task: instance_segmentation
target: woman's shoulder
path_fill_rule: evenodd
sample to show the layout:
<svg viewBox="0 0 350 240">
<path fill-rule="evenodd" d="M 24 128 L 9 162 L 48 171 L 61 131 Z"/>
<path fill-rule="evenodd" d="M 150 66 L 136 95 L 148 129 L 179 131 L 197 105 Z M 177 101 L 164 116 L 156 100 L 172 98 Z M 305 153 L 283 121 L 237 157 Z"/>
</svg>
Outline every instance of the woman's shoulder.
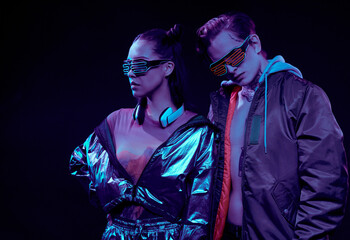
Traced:
<svg viewBox="0 0 350 240">
<path fill-rule="evenodd" d="M 122 108 L 110 113 L 107 117 L 107 121 L 110 126 L 114 125 L 118 122 L 123 121 L 131 121 L 132 119 L 134 109 L 132 108 Z"/>
<path fill-rule="evenodd" d="M 198 114 L 189 110 L 185 110 L 184 114 L 182 115 L 184 115 L 184 119 L 186 122 L 193 118 L 194 117 L 198 115 Z"/>
<path fill-rule="evenodd" d="M 208 118 L 200 114 L 189 111 L 186 111 L 185 113 L 187 120 L 185 124 L 182 126 L 201 128 L 207 128 L 216 129 L 214 125 L 210 122 Z"/>
</svg>

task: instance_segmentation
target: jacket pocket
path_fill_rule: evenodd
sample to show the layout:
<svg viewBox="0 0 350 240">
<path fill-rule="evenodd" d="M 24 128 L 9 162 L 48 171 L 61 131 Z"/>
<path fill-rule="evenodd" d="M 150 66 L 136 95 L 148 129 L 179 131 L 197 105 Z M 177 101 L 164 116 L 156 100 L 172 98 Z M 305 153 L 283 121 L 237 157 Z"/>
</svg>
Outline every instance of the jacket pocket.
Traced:
<svg viewBox="0 0 350 240">
<path fill-rule="evenodd" d="M 252 145 L 257 145 L 259 142 L 260 129 L 262 116 L 260 115 L 254 115 L 252 119 L 250 135 L 249 140 L 249 144 Z"/>
<path fill-rule="evenodd" d="M 295 201 L 292 193 L 286 186 L 283 182 L 277 182 L 277 183 L 273 189 L 272 196 L 282 215 L 290 225 L 294 228 L 295 224 L 297 208 L 297 205 Z"/>
</svg>

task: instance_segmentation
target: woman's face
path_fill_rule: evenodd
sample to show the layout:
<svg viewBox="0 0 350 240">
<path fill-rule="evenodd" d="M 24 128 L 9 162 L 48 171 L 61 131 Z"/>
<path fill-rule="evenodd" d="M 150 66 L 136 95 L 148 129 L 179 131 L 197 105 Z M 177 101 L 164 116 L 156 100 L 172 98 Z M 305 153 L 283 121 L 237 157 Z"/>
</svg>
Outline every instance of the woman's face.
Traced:
<svg viewBox="0 0 350 240">
<path fill-rule="evenodd" d="M 138 98 L 147 97 L 151 97 L 156 93 L 165 89 L 169 90 L 168 89 L 168 83 L 166 77 L 166 73 L 164 67 L 165 64 L 160 64 L 160 65 L 149 69 L 147 72 L 140 76 L 135 74 L 131 69 L 127 74 L 131 88 L 133 96 Z M 129 50 L 128 56 L 127 60 L 144 60 L 148 61 L 157 60 L 162 60 L 154 51 L 154 43 L 150 41 L 138 39 L 131 46 Z"/>
</svg>

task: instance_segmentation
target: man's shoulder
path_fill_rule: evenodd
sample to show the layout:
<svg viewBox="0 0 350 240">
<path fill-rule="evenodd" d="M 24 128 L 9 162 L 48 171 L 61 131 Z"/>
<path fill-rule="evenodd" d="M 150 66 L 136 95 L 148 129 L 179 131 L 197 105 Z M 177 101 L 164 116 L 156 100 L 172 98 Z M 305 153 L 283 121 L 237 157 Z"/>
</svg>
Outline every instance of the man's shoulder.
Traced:
<svg viewBox="0 0 350 240">
<path fill-rule="evenodd" d="M 300 77 L 293 73 L 288 71 L 283 71 L 272 74 L 269 79 L 270 83 L 270 84 L 277 85 L 283 85 L 285 89 L 286 88 L 290 90 L 297 89 L 305 89 L 315 85 L 312 82 Z"/>
<path fill-rule="evenodd" d="M 282 91 L 285 100 L 290 99 L 293 103 L 297 100 L 304 101 L 305 97 L 310 94 L 318 97 L 322 97 L 326 96 L 325 92 L 321 87 L 314 83 L 310 81 L 300 77 L 290 72 L 285 71 L 274 74 L 271 79 L 277 87 L 275 90 Z"/>
</svg>

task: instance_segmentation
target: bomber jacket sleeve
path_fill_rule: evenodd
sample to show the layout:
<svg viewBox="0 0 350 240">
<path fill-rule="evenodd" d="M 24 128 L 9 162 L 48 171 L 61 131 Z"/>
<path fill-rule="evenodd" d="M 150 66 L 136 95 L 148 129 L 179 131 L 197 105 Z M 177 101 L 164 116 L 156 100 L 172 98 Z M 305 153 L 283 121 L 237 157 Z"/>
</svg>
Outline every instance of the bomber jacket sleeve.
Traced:
<svg viewBox="0 0 350 240">
<path fill-rule="evenodd" d="M 97 196 L 96 195 L 96 191 L 93 187 L 93 183 L 90 171 L 89 170 L 87 159 L 87 151 L 92 148 L 93 148 L 94 144 L 90 144 L 92 140 L 97 138 L 97 137 L 94 133 L 89 136 L 85 142 L 77 147 L 73 152 L 70 159 L 69 166 L 69 171 L 72 176 L 76 177 L 83 186 L 85 190 L 89 192 L 89 197 L 90 201 L 94 206 L 98 206 L 99 205 Z"/>
<path fill-rule="evenodd" d="M 296 123 L 296 134 L 298 147 L 299 163 L 299 180 L 301 192 L 296 220 L 294 239 L 327 239 L 330 232 L 335 229 L 342 219 L 344 214 L 346 199 L 348 188 L 348 174 L 346 164 L 346 157 L 342 141 L 343 137 L 342 132 L 337 123 L 332 113 L 329 101 L 322 89 L 310 83 L 306 88 Z"/>
<path fill-rule="evenodd" d="M 209 239 L 209 234 L 210 226 L 209 228 L 211 213 L 211 206 L 213 190 L 212 188 L 214 175 L 216 164 L 213 147 L 215 137 L 213 131 L 203 131 L 202 138 L 197 157 L 195 169 L 191 175 L 191 186 L 189 192 L 189 197 L 187 207 L 185 210 L 184 225 L 179 239 L 183 240 L 188 239 L 188 240 Z"/>
</svg>

